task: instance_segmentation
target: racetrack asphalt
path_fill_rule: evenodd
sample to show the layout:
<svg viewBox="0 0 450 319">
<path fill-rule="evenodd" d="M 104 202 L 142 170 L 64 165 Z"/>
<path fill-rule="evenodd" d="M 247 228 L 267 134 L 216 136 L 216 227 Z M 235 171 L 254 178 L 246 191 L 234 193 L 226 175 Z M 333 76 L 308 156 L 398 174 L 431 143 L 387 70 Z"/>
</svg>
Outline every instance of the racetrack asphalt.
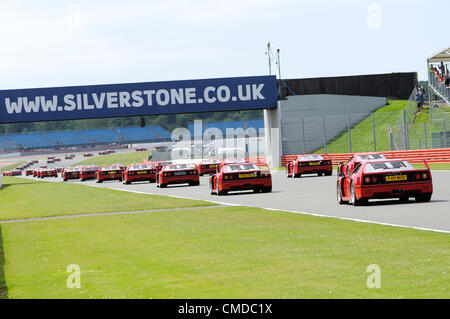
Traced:
<svg viewBox="0 0 450 319">
<path fill-rule="evenodd" d="M 98 184 L 93 181 L 82 182 L 75 180 L 68 183 L 78 183 L 93 186 L 143 193 L 165 195 L 217 202 L 221 204 L 259 207 L 267 209 L 288 211 L 294 213 L 299 213 L 355 220 L 365 222 L 370 222 L 446 232 L 450 232 L 450 171 L 432 171 L 434 191 L 431 201 L 426 203 L 418 203 L 412 198 L 406 203 L 400 203 L 398 199 L 388 200 L 380 200 L 370 201 L 368 205 L 355 207 L 350 205 L 338 205 L 336 198 L 336 179 L 335 172 L 330 176 L 305 175 L 300 178 L 287 178 L 284 171 L 272 170 L 273 189 L 272 193 L 232 192 L 225 196 L 210 195 L 208 176 L 202 176 L 200 186 L 171 185 L 163 189 L 157 188 L 155 183 L 140 182 L 129 185 L 125 185 L 117 181 L 105 182 Z M 63 161 L 58 166 L 67 166 L 74 163 L 74 161 Z M 46 178 L 45 181 L 61 181 L 60 178 Z"/>
</svg>

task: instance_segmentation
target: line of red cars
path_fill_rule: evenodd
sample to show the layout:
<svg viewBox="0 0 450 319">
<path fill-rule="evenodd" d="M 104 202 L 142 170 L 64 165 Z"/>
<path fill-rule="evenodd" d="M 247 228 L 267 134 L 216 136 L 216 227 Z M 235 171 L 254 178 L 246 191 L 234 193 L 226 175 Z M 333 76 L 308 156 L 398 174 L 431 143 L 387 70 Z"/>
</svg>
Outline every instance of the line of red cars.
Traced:
<svg viewBox="0 0 450 319">
<path fill-rule="evenodd" d="M 231 191 L 239 191 L 252 190 L 255 192 L 272 192 L 272 179 L 270 171 L 267 166 L 259 166 L 240 158 L 234 158 L 222 161 L 206 159 L 197 164 L 191 163 L 176 163 L 171 161 L 149 162 L 131 164 L 127 167 L 121 164 L 116 164 L 108 166 L 102 167 L 95 165 L 68 167 L 61 170 L 61 178 L 65 181 L 75 179 L 83 181 L 95 179 L 97 183 L 116 180 L 121 181 L 125 184 L 130 184 L 134 182 L 155 182 L 157 187 L 161 188 L 165 188 L 169 185 L 182 184 L 186 184 L 190 186 L 196 186 L 200 185 L 200 176 L 209 174 L 210 194 L 224 195 Z M 39 177 L 58 176 L 56 170 L 42 167 L 33 170 L 33 176 Z"/>
<path fill-rule="evenodd" d="M 191 163 L 177 163 L 170 161 L 135 163 L 126 167 L 120 163 L 104 167 L 92 165 L 73 167 L 62 169 L 61 174 L 63 181 L 78 179 L 82 181 L 95 179 L 97 183 L 115 180 L 121 181 L 125 184 L 130 184 L 134 182 L 155 182 L 157 187 L 165 189 L 168 185 L 185 184 L 192 186 L 200 185 L 200 176 L 209 174 L 209 189 L 211 194 L 225 195 L 233 191 L 253 190 L 255 192 L 272 192 L 272 177 L 269 168 L 249 162 L 241 158 L 233 158 L 220 161 L 206 159 L 197 164 Z M 430 201 L 433 191 L 433 186 L 431 172 L 426 162 L 423 169 L 415 169 L 406 159 L 389 159 L 378 153 L 356 153 L 345 163 L 340 163 L 337 169 L 336 197 L 339 204 L 349 203 L 356 206 L 365 204 L 372 199 L 382 199 L 397 198 L 402 202 L 406 202 L 412 197 L 418 202 Z M 325 157 L 321 155 L 300 155 L 286 165 L 286 174 L 288 178 L 299 177 L 305 174 L 313 174 L 331 176 L 333 168 L 331 159 Z M 32 170 L 32 175 L 41 178 L 58 176 L 58 169 L 42 167 Z M 23 166 L 18 169 L 3 173 L 3 175 L 12 174 L 22 175 Z M 30 175 L 31 170 L 26 170 L 26 175 Z"/>
</svg>

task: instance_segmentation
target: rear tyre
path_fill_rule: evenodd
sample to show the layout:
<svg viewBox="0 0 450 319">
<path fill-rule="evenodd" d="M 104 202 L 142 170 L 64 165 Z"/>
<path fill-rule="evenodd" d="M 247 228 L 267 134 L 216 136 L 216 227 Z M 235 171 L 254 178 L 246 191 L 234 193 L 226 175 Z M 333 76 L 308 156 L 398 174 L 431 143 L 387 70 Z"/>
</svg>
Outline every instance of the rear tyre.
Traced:
<svg viewBox="0 0 450 319">
<path fill-rule="evenodd" d="M 222 196 L 227 194 L 228 192 L 224 190 L 221 190 L 219 186 L 219 184 L 217 184 L 217 192 L 218 196 Z"/>
<path fill-rule="evenodd" d="M 331 176 L 332 175 L 332 171 L 328 171 L 330 172 L 325 172 L 325 176 Z"/>
<path fill-rule="evenodd" d="M 212 182 L 210 180 L 209 187 L 211 196 L 212 195 L 216 194 L 215 193 L 214 191 Z"/>
<path fill-rule="evenodd" d="M 261 190 L 263 193 L 267 193 L 272 192 L 272 186 L 267 186 L 269 187 L 265 187 Z"/>
<path fill-rule="evenodd" d="M 351 204 L 355 206 L 360 206 L 367 203 L 369 201 L 362 199 L 357 199 L 356 197 L 355 188 L 352 182 L 351 187 Z"/>
<path fill-rule="evenodd" d="M 342 194 L 341 187 L 338 181 L 337 188 L 337 200 L 340 205 L 348 203 L 348 202 L 343 200 L 342 198 Z"/>
<path fill-rule="evenodd" d="M 254 194 L 255 193 L 257 193 L 261 192 L 261 189 L 260 188 L 257 188 L 253 189 Z"/>
<path fill-rule="evenodd" d="M 430 193 L 426 193 L 428 194 L 423 194 L 415 196 L 415 200 L 418 202 L 429 202 L 431 199 L 432 194 Z"/>
</svg>

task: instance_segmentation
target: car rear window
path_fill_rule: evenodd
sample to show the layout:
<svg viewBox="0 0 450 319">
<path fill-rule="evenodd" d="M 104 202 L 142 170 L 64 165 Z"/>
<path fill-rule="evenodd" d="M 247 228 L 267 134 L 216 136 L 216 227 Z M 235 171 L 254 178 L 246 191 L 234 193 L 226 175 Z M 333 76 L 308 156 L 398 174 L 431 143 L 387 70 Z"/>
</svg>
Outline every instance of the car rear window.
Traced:
<svg viewBox="0 0 450 319">
<path fill-rule="evenodd" d="M 356 160 L 358 161 L 371 160 L 386 159 L 384 155 L 380 154 L 364 154 L 360 155 L 357 155 Z"/>
<path fill-rule="evenodd" d="M 303 161 L 321 160 L 325 159 L 320 155 L 308 155 L 306 156 L 300 156 L 299 155 L 298 160 Z"/>
<path fill-rule="evenodd" d="M 131 170 L 145 169 L 149 169 L 153 168 L 149 165 L 135 165 L 130 167 Z"/>
<path fill-rule="evenodd" d="M 202 164 L 219 164 L 220 162 L 216 160 L 204 160 L 203 159 Z"/>
<path fill-rule="evenodd" d="M 389 171 L 394 170 L 399 170 L 397 171 L 406 170 L 410 170 L 415 168 L 408 162 L 406 161 L 385 161 L 387 162 L 380 161 L 382 162 L 378 162 L 368 163 L 365 168 L 365 172 L 369 173 L 370 172 L 379 172 L 389 170 Z"/>
<path fill-rule="evenodd" d="M 251 163 L 248 163 L 244 164 L 226 165 L 224 172 L 235 172 L 239 171 L 256 170 L 260 170 L 260 168 L 256 165 Z"/>
<path fill-rule="evenodd" d="M 197 168 L 195 164 L 172 164 L 174 165 L 169 165 L 165 166 L 164 170 L 176 170 L 191 169 L 195 169 Z"/>
<path fill-rule="evenodd" d="M 242 158 L 228 158 L 224 160 L 224 163 L 241 163 L 246 161 Z"/>
</svg>

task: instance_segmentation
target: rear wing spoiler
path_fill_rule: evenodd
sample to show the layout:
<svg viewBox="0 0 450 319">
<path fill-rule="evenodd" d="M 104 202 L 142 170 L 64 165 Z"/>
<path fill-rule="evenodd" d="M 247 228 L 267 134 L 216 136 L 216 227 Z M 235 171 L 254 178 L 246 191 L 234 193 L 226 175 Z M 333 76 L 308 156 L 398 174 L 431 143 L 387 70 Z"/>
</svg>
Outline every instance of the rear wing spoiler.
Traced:
<svg viewBox="0 0 450 319">
<path fill-rule="evenodd" d="M 420 159 L 414 158 L 408 159 L 410 158 L 400 158 L 400 160 L 404 160 L 407 161 L 412 164 L 416 164 L 423 163 L 425 167 L 425 169 L 430 170 L 428 163 L 425 159 Z"/>
</svg>

